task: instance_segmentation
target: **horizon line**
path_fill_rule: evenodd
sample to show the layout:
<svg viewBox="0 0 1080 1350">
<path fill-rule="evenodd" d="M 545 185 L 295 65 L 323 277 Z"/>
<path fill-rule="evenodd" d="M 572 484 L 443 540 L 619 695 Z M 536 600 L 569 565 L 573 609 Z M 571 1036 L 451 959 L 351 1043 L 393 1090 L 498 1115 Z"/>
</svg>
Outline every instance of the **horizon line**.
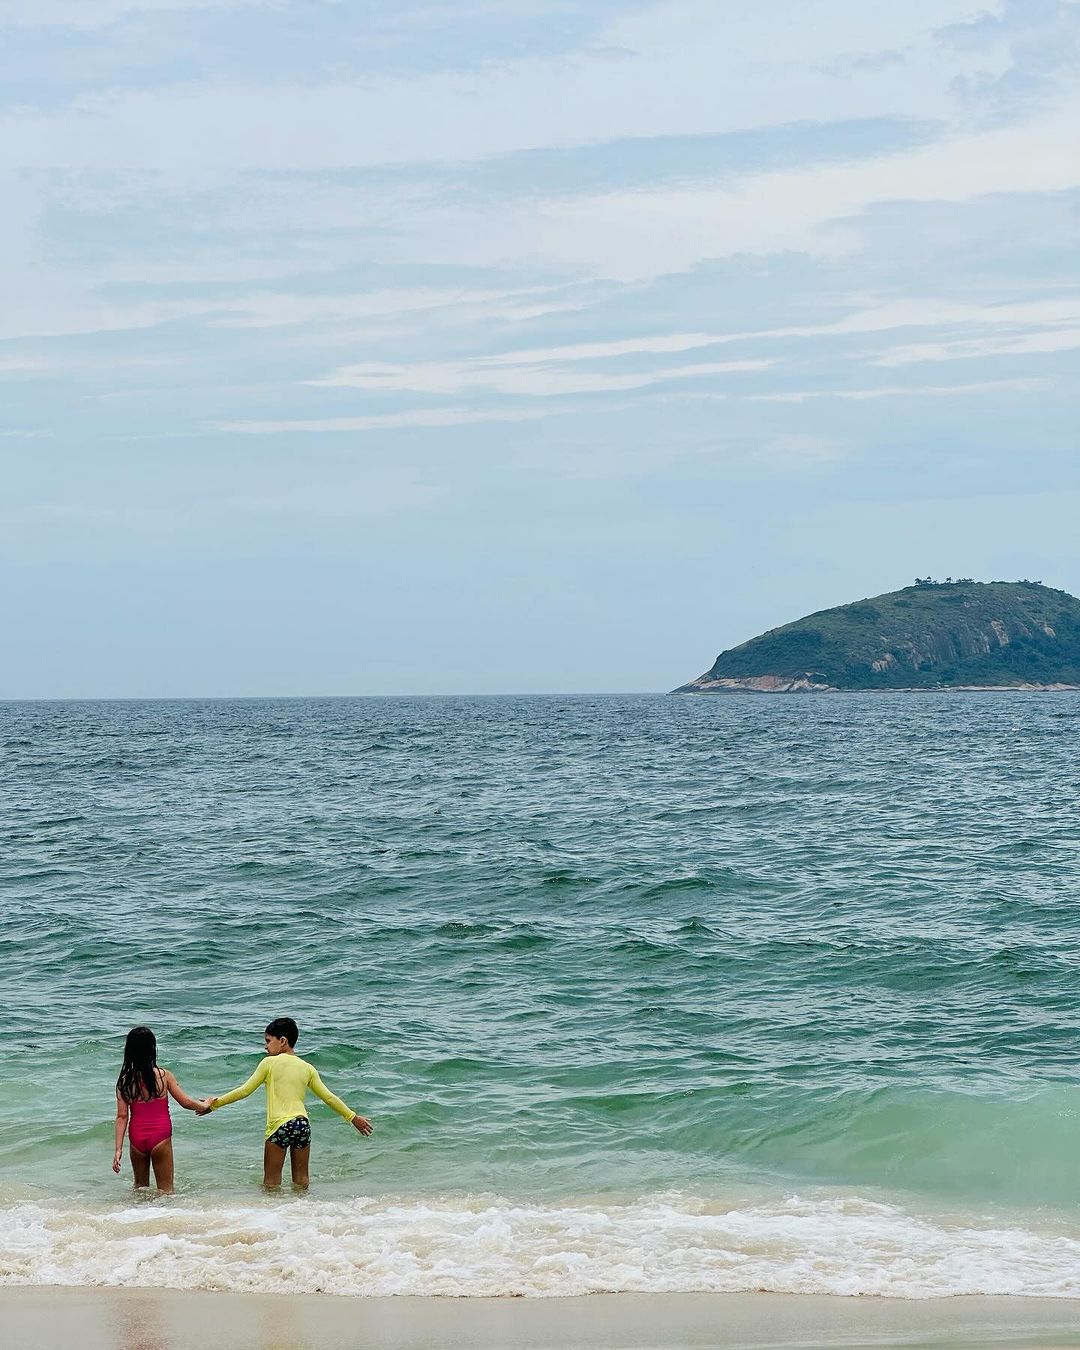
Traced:
<svg viewBox="0 0 1080 1350">
<path fill-rule="evenodd" d="M 200 702 L 307 701 L 341 701 L 371 699 L 529 698 L 637 697 L 667 695 L 672 690 L 610 690 L 467 692 L 292 694 L 197 694 L 175 695 L 61 695 L 17 696 L 0 695 L 0 704 L 65 703 Z"/>
</svg>

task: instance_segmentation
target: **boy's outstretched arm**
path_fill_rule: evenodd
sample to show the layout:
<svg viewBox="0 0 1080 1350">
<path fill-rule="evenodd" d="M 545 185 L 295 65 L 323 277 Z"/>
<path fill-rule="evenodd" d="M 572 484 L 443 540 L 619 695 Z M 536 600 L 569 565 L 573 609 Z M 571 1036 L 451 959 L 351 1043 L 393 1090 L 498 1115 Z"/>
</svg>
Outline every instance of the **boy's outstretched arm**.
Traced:
<svg viewBox="0 0 1080 1350">
<path fill-rule="evenodd" d="M 265 1057 L 248 1080 L 239 1087 L 220 1096 L 208 1098 L 208 1110 L 214 1110 L 251 1095 L 267 1078 L 270 1061 L 269 1057 Z"/>
<path fill-rule="evenodd" d="M 373 1127 L 370 1121 L 366 1118 L 353 1112 L 351 1108 L 347 1106 L 345 1102 L 327 1089 L 317 1071 L 312 1067 L 308 1085 L 313 1093 L 345 1119 L 349 1121 L 362 1135 L 370 1135 L 373 1131 Z"/>
</svg>

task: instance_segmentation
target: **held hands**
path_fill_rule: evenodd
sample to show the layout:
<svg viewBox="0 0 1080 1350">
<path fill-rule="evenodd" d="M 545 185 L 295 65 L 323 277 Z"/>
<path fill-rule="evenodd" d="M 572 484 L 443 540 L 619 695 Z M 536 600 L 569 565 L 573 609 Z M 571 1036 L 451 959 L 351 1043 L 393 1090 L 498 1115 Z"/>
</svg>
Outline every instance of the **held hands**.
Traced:
<svg viewBox="0 0 1080 1350">
<path fill-rule="evenodd" d="M 213 1097 L 202 1100 L 196 1107 L 195 1112 L 197 1116 L 204 1116 L 210 1113 L 217 1101 L 217 1097 Z"/>
<path fill-rule="evenodd" d="M 373 1131 L 373 1125 L 368 1119 L 360 1115 L 354 1115 L 352 1119 L 351 1123 L 356 1130 L 365 1136 L 371 1135 Z"/>
</svg>

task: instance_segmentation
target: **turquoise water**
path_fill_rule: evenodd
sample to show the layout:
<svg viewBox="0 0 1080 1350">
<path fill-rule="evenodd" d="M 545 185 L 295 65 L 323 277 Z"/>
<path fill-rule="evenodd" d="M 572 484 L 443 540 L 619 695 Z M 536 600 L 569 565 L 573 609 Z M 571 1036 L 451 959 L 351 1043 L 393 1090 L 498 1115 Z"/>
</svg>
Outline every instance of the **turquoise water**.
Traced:
<svg viewBox="0 0 1080 1350">
<path fill-rule="evenodd" d="M 640 697 L 0 704 L 4 812 L 0 821 L 0 958 L 7 1038 L 0 1090 L 0 1280 L 263 1287 L 271 1276 L 334 1292 L 571 1293 L 591 1288 L 789 1288 L 926 1295 L 967 1291 L 1080 1293 L 1080 1052 L 1079 699 L 1070 693 L 706 698 Z M 312 1196 L 261 1195 L 262 1094 L 203 1121 L 175 1110 L 179 1197 L 139 1205 L 111 1171 L 112 1091 L 125 1029 L 144 1020 L 157 1031 L 163 1060 L 192 1093 L 224 1092 L 259 1062 L 263 1024 L 280 1012 L 297 1017 L 304 1052 L 332 1087 L 377 1124 L 366 1141 L 315 1102 Z"/>
</svg>

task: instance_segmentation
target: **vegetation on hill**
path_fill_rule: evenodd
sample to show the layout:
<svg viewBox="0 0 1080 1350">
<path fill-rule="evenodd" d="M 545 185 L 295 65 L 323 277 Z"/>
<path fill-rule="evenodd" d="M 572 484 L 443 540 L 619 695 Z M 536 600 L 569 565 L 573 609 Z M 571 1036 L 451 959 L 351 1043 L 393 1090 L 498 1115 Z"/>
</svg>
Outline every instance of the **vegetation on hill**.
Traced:
<svg viewBox="0 0 1080 1350">
<path fill-rule="evenodd" d="M 1035 581 L 979 583 L 969 579 L 937 581 L 921 578 L 905 589 L 812 614 L 723 652 L 709 671 L 677 692 L 721 692 L 743 681 L 756 681 L 746 687 L 767 687 L 761 682 L 772 679 L 777 687 L 856 689 L 941 688 L 964 686 L 1080 684 L 1080 599 Z"/>
</svg>

